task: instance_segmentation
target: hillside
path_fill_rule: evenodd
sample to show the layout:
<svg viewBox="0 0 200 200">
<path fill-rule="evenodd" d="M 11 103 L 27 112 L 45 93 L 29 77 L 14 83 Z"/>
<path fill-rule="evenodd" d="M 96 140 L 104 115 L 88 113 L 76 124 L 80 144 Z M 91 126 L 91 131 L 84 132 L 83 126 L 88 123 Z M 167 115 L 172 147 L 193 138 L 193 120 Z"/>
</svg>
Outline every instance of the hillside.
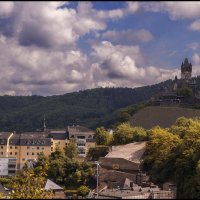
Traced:
<svg viewBox="0 0 200 200">
<path fill-rule="evenodd" d="M 0 131 L 12 131 L 14 130 L 18 132 L 25 131 L 33 131 L 43 128 L 43 118 L 45 114 L 47 128 L 64 128 L 68 125 L 77 124 L 95 129 L 96 127 L 101 125 L 108 126 L 116 122 L 118 110 L 129 105 L 136 104 L 146 101 L 158 92 L 159 88 L 159 84 L 155 85 L 142 87 L 133 89 L 129 88 L 100 88 L 64 94 L 65 95 L 60 95 L 44 97 L 40 96 L 0 96 Z"/>
<path fill-rule="evenodd" d="M 36 95 L 30 96 L 0 96 L 0 131 L 15 131 L 19 132 L 26 131 L 35 131 L 43 128 L 43 119 L 45 114 L 47 128 L 64 128 L 68 125 L 78 124 L 93 129 L 100 126 L 110 127 L 118 121 L 119 113 L 125 109 L 130 115 L 134 114 L 136 110 L 143 108 L 137 105 L 148 101 L 153 96 L 158 93 L 160 87 L 171 84 L 173 80 L 168 80 L 158 84 L 136 88 L 99 88 L 70 93 L 62 95 L 49 96 L 45 97 Z M 196 81 L 200 86 L 200 77 L 196 77 Z"/>
<path fill-rule="evenodd" d="M 140 110 L 134 115 L 132 116 L 131 121 L 130 119 L 132 125 L 137 126 L 141 126 L 147 129 L 151 129 L 154 126 L 158 125 L 162 127 L 163 128 L 170 127 L 176 120 L 178 118 L 183 116 L 189 118 L 200 117 L 200 110 L 188 108 L 174 107 L 151 106 L 150 106 L 148 107 L 146 107 Z"/>
</svg>

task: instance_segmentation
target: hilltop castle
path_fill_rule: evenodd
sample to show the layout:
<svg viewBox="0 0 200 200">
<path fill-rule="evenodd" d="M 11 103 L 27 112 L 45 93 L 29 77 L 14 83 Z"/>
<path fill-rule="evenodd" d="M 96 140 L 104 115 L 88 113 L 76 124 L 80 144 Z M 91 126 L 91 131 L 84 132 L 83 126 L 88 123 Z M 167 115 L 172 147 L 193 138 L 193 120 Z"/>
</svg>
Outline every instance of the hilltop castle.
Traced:
<svg viewBox="0 0 200 200">
<path fill-rule="evenodd" d="M 196 103 L 200 103 L 200 97 L 199 93 L 195 79 L 192 78 L 192 64 L 190 63 L 189 62 L 187 58 L 186 57 L 184 61 L 181 65 L 181 79 L 178 79 L 176 75 L 173 81 L 166 85 L 161 86 L 160 89 L 159 94 L 155 97 L 154 104 L 159 105 L 172 105 L 183 104 L 192 105 Z"/>
</svg>

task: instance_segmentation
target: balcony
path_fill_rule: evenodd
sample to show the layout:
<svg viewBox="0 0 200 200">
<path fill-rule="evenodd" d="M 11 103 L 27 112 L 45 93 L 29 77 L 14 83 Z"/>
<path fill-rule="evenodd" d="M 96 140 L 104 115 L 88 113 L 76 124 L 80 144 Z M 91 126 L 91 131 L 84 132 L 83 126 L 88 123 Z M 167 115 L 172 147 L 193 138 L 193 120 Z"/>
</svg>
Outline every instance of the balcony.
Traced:
<svg viewBox="0 0 200 200">
<path fill-rule="evenodd" d="M 86 139 L 81 139 L 77 138 L 76 141 L 77 143 L 82 142 L 82 143 L 86 143 Z"/>
</svg>

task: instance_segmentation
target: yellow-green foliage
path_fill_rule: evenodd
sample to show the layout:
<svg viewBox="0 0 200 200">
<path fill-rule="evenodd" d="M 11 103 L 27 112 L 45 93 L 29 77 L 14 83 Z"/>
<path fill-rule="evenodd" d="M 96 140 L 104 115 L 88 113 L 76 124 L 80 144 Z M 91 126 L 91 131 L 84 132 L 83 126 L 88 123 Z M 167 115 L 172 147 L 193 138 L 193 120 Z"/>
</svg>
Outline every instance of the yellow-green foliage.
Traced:
<svg viewBox="0 0 200 200">
<path fill-rule="evenodd" d="M 147 139 L 147 135 L 145 130 L 143 128 L 139 127 L 134 127 L 129 124 L 131 123 L 123 123 L 116 127 L 115 131 L 114 129 L 113 138 L 113 143 L 117 145 L 118 144 L 125 144 L 137 141 L 142 141 Z"/>
<path fill-rule="evenodd" d="M 149 131 L 149 140 L 147 144 L 147 149 L 145 155 L 144 163 L 144 167 L 148 170 L 152 179 L 157 182 L 174 181 L 177 186 L 177 192 L 178 198 L 200 198 L 200 121 L 198 118 L 192 119 L 187 119 L 183 117 L 177 120 L 174 125 L 167 129 L 163 129 L 159 127 L 157 127 Z"/>
</svg>

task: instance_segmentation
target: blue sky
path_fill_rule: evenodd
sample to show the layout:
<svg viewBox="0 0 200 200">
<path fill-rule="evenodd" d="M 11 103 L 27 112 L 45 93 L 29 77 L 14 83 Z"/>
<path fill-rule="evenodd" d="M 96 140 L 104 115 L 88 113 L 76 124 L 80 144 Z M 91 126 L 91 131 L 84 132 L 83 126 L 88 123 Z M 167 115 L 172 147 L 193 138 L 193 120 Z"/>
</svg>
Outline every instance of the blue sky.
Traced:
<svg viewBox="0 0 200 200">
<path fill-rule="evenodd" d="M 154 84 L 169 79 L 173 79 L 176 74 L 180 78 L 180 66 L 182 61 L 187 57 L 193 66 L 193 76 L 200 75 L 200 55 L 199 51 L 200 47 L 200 2 L 185 1 L 183 2 L 143 2 L 132 1 L 106 2 L 56 2 L 52 1 L 46 2 L 16 2 L 9 1 L 0 3 L 0 60 L 1 64 L 0 71 L 0 95 L 30 95 L 34 94 L 47 96 L 48 95 L 61 94 L 90 88 L 103 87 L 136 87 Z"/>
</svg>

